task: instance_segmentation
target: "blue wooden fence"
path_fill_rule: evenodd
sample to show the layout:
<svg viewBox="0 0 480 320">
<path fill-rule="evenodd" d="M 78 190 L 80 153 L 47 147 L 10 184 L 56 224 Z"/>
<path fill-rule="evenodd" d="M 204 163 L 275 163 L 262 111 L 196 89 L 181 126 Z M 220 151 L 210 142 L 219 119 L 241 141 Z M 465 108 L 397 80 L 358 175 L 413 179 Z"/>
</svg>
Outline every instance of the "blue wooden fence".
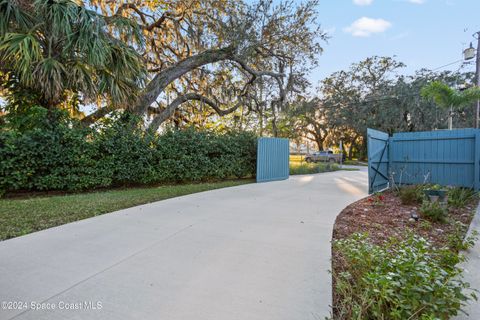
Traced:
<svg viewBox="0 0 480 320">
<path fill-rule="evenodd" d="M 257 182 L 263 182 L 288 179 L 289 175 L 289 140 L 280 138 L 259 138 L 257 148 L 257 173 L 256 178 Z"/>
<path fill-rule="evenodd" d="M 459 130 L 447 130 L 423 132 L 414 132 L 396 133 L 389 138 L 387 150 L 388 154 L 388 177 L 398 184 L 436 183 L 434 184 L 469 187 L 480 190 L 480 129 L 461 129 Z M 373 176 L 369 175 L 370 182 L 376 183 Z"/>
</svg>

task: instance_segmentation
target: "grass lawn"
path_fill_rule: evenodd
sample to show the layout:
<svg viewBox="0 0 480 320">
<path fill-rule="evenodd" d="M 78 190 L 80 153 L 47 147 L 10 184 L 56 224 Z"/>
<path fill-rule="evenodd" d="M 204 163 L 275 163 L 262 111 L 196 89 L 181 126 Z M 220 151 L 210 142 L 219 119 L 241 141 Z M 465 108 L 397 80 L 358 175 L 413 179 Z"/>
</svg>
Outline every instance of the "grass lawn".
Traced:
<svg viewBox="0 0 480 320">
<path fill-rule="evenodd" d="M 321 162 L 317 163 L 307 163 L 302 161 L 303 156 L 299 155 L 290 155 L 290 175 L 312 174 L 317 173 L 329 172 L 341 170 L 353 171 L 357 171 L 359 169 L 345 168 L 341 168 L 338 164 L 322 163 Z"/>
<path fill-rule="evenodd" d="M 290 164 L 302 163 L 304 158 L 304 155 L 291 155 L 289 156 L 290 162 Z"/>
<path fill-rule="evenodd" d="M 134 206 L 189 194 L 210 190 L 240 185 L 255 182 L 251 179 L 245 179 L 219 182 L 162 186 L 143 188 L 134 188 L 56 196 L 39 196 L 21 199 L 0 199 L 0 241 L 75 221 Z"/>
<path fill-rule="evenodd" d="M 368 166 L 368 163 L 365 161 L 361 161 L 354 159 L 350 160 L 345 160 L 343 164 L 348 165 L 367 166 Z"/>
</svg>

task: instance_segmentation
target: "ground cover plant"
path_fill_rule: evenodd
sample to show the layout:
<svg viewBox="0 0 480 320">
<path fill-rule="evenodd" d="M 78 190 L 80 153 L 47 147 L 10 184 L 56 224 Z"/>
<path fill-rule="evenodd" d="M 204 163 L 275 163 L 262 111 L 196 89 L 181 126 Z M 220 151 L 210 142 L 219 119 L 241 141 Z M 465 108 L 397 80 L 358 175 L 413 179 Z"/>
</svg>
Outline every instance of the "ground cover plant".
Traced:
<svg viewBox="0 0 480 320">
<path fill-rule="evenodd" d="M 393 238 L 384 244 L 380 245 L 372 243 L 365 234 L 354 234 L 353 236 L 334 242 L 334 249 L 341 252 L 342 266 L 348 266 L 337 270 L 336 285 L 336 295 L 342 299 L 337 305 L 336 319 L 447 319 L 452 315 L 456 315 L 462 304 L 470 298 L 461 291 L 469 288 L 468 284 L 459 279 L 462 270 L 454 265 L 461 260 L 448 249 L 436 249 L 427 239 L 410 234 L 404 239 Z"/>
<path fill-rule="evenodd" d="M 447 319 L 460 313 L 467 300 L 476 298 L 475 293 L 461 277 L 462 270 L 456 265 L 464 259 L 458 250 L 465 250 L 473 245 L 477 235 L 473 233 L 466 238 L 466 232 L 473 216 L 478 200 L 474 192 L 461 206 L 428 201 L 423 195 L 424 186 L 409 186 L 396 191 L 388 191 L 370 196 L 352 204 L 343 210 L 336 220 L 333 233 L 332 267 L 334 286 L 334 295 L 332 315 L 334 319 Z M 464 198 L 463 193 L 459 188 L 450 188 L 448 192 L 450 203 L 456 203 L 459 198 Z"/>
</svg>

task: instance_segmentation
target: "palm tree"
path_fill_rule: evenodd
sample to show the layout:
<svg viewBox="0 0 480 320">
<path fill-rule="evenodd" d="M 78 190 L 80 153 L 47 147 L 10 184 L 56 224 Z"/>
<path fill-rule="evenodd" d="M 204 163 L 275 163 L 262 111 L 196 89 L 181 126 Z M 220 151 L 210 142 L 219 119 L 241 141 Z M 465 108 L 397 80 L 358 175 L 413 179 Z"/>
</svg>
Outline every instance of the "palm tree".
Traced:
<svg viewBox="0 0 480 320">
<path fill-rule="evenodd" d="M 85 102 L 101 99 L 108 104 L 125 104 L 133 100 L 144 79 L 145 73 L 142 59 L 133 46 L 142 46 L 142 32 L 132 21 L 119 16 L 105 17 L 76 3 L 72 0 L 31 1 L 27 0 L 0 0 L 0 73 L 4 82 L 0 87 L 9 82 L 9 90 L 21 90 L 36 95 L 39 104 L 47 108 L 56 108 L 70 96 L 74 95 Z"/>
<path fill-rule="evenodd" d="M 452 122 L 453 110 L 455 109 L 459 110 L 480 99 L 480 88 L 474 87 L 461 91 L 452 88 L 446 84 L 439 81 L 435 81 L 422 88 L 421 95 L 426 99 L 434 101 L 438 106 L 445 109 L 449 108 L 448 125 L 448 129 L 452 130 Z"/>
</svg>

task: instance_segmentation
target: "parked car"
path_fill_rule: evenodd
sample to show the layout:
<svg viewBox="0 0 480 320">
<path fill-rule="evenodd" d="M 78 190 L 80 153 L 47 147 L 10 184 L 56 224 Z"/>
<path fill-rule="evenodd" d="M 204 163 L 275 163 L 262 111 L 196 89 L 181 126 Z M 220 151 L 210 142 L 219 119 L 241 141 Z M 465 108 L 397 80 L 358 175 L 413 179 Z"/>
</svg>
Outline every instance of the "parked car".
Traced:
<svg viewBox="0 0 480 320">
<path fill-rule="evenodd" d="M 321 162 L 340 163 L 344 158 L 344 157 L 343 153 L 336 154 L 332 153 L 334 152 L 329 150 L 327 151 L 320 151 L 309 154 L 306 155 L 304 160 L 308 163 L 317 162 Z"/>
</svg>

